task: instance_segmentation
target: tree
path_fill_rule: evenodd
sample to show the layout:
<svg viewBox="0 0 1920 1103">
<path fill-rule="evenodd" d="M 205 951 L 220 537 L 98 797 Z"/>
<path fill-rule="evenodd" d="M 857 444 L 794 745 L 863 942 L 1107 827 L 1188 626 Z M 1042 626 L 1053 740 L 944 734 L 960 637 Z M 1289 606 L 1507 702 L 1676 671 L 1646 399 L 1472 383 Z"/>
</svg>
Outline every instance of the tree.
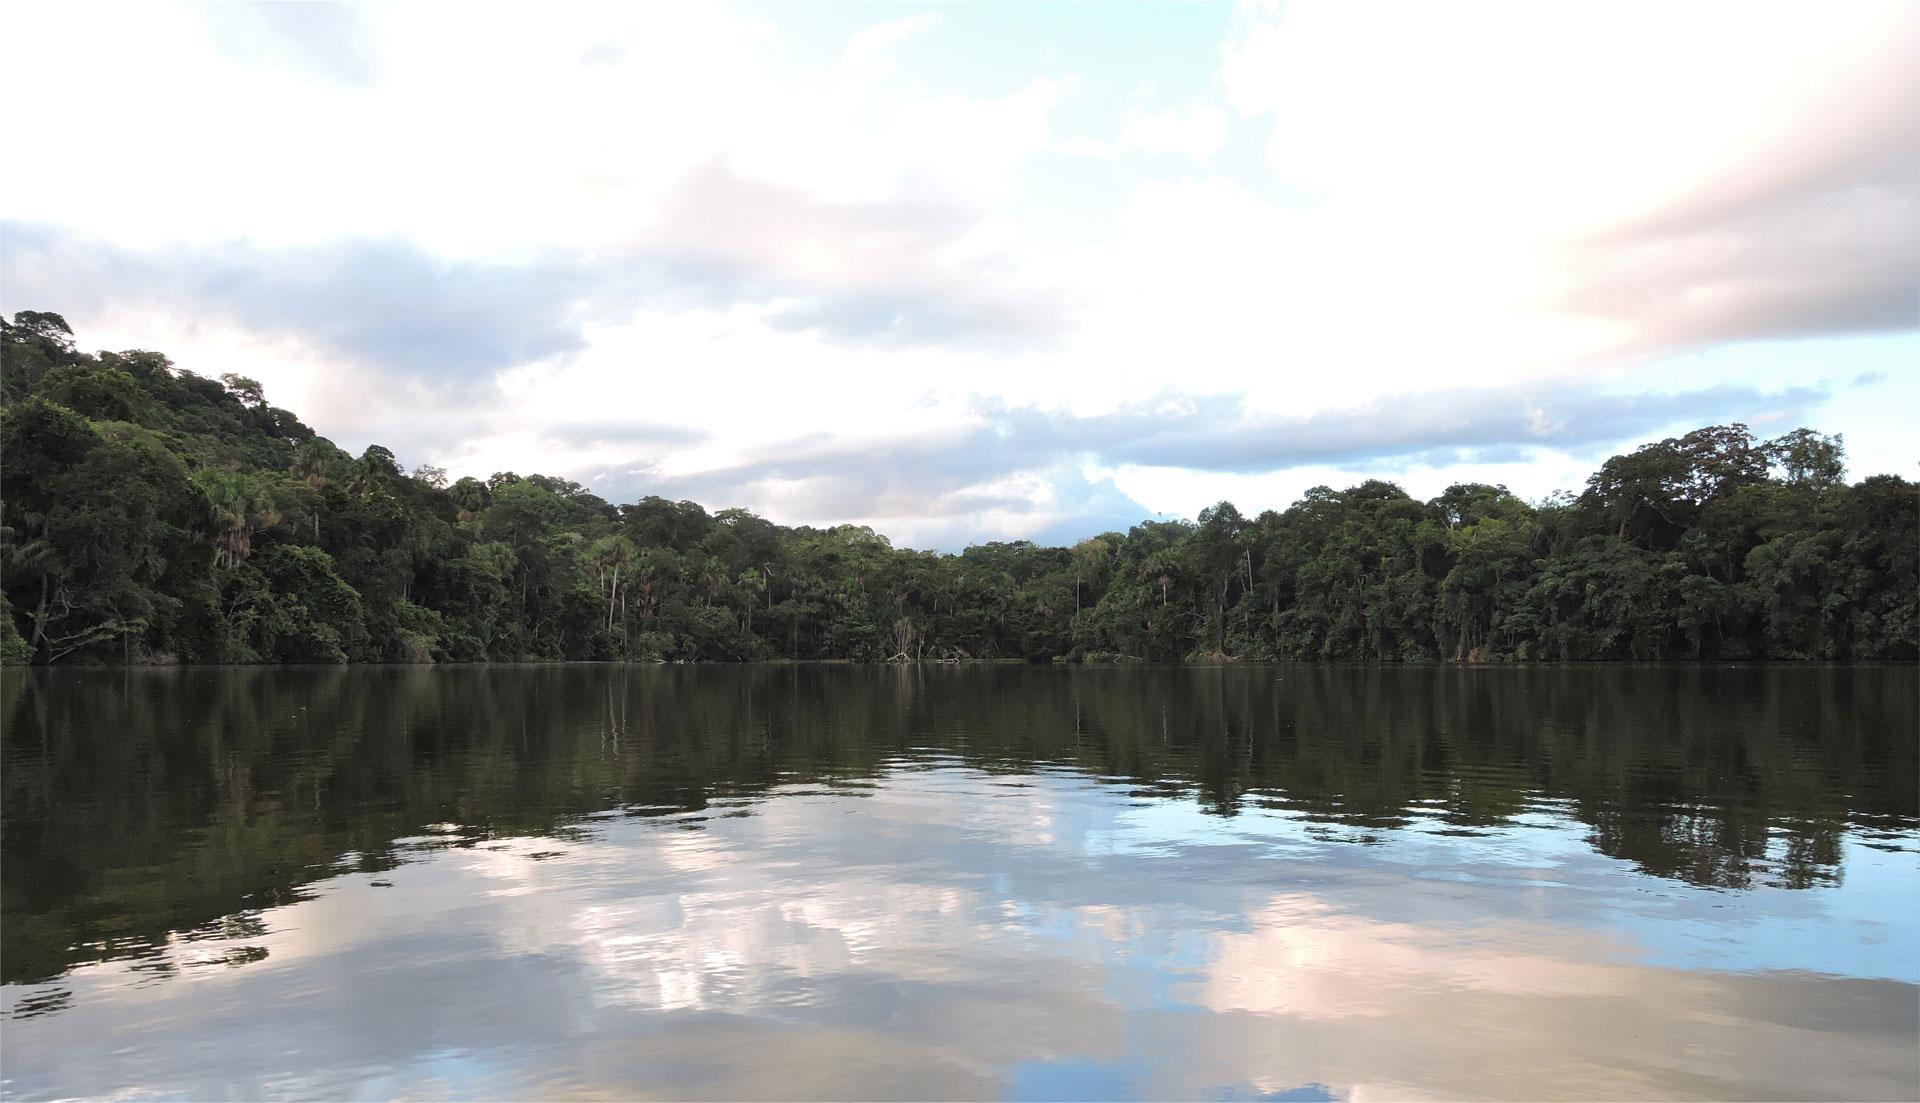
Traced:
<svg viewBox="0 0 1920 1103">
<path fill-rule="evenodd" d="M 330 557 L 318 548 L 282 545 L 260 558 L 259 570 L 274 596 L 274 613 L 264 641 L 264 651 L 284 662 L 343 663 L 365 646 L 361 596 L 339 576 Z"/>
<path fill-rule="evenodd" d="M 36 395 L 95 420 L 138 422 L 150 417 L 152 403 L 147 393 L 133 376 L 121 370 L 62 365 L 47 370 L 33 390 Z"/>
<path fill-rule="evenodd" d="M 1761 450 L 1769 462 L 1782 471 L 1788 484 L 1822 491 L 1839 485 L 1844 474 L 1844 439 L 1841 435 L 1825 436 L 1803 427 L 1767 442 Z"/>
<path fill-rule="evenodd" d="M 598 591 L 605 595 L 607 604 L 605 628 L 611 634 L 614 628 L 616 607 L 622 611 L 621 624 L 624 629 L 625 587 L 630 582 L 640 553 L 631 540 L 619 535 L 610 535 L 595 541 L 586 549 L 587 560 L 596 576 Z"/>
<path fill-rule="evenodd" d="M 953 556 L 898 548 L 867 526 L 783 527 L 748 512 L 650 496 L 616 508 L 570 478 L 509 472 L 453 480 L 432 464 L 405 475 L 390 449 L 373 444 L 356 459 L 273 406 L 246 376 L 204 379 L 151 351 L 81 354 L 58 315 L 24 312 L 0 324 L 0 660 L 397 661 L 596 658 L 929 660 L 950 658 L 1317 659 L 1359 660 L 1914 659 L 1920 651 L 1920 501 L 1908 480 L 1880 475 L 1846 486 L 1842 440 L 1801 428 L 1760 444 L 1743 425 L 1709 426 L 1607 459 L 1581 492 L 1526 504 L 1501 486 L 1462 483 L 1423 503 L 1387 481 L 1310 489 L 1288 508 L 1249 518 L 1222 501 L 1191 522 L 1150 521 L 1061 549 L 1020 541 L 981 543 Z"/>
<path fill-rule="evenodd" d="M 266 406 L 262 385 L 254 379 L 232 373 L 223 373 L 219 378 L 227 390 L 246 407 L 251 409 Z"/>
<path fill-rule="evenodd" d="M 19 311 L 14 315 L 12 325 L 26 338 L 35 338 L 49 342 L 65 350 L 72 350 L 74 346 L 74 333 L 64 318 L 56 313 L 36 311 Z"/>
<path fill-rule="evenodd" d="M 280 523 L 284 498 L 276 479 L 268 475 L 233 470 L 205 469 L 193 474 L 192 480 L 205 496 L 221 529 L 216 561 L 223 567 L 235 567 L 250 555 L 255 531 Z"/>
<path fill-rule="evenodd" d="M 463 523 L 473 520 L 491 501 L 492 493 L 486 484 L 472 477 L 462 477 L 453 484 L 448 495 L 456 507 L 458 520 Z"/>
<path fill-rule="evenodd" d="M 210 600 L 200 547 L 206 532 L 209 504 L 188 479 L 184 465 L 151 433 L 126 424 L 105 433 L 88 425 L 73 412 L 39 400 L 9 406 L 0 417 L 0 451 L 8 460 L 0 479 L 8 520 L 3 561 L 8 601 L 27 622 L 25 636 L 37 662 L 51 663 L 76 653 L 127 660 L 169 640 L 169 630 L 190 605 Z"/>
</svg>

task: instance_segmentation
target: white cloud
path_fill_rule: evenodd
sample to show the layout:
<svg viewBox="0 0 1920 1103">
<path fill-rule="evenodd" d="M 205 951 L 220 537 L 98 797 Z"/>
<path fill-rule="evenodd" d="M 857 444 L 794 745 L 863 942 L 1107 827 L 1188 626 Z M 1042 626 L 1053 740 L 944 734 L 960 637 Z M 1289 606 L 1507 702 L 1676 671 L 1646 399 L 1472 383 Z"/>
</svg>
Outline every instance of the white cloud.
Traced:
<svg viewBox="0 0 1920 1103">
<path fill-rule="evenodd" d="M 1476 304 L 1513 307 L 1538 320 L 1559 313 L 1599 322 L 1594 352 L 1640 351 L 1700 339 L 1762 335 L 1779 313 L 1838 313 L 1831 300 L 1864 302 L 1884 325 L 1890 312 L 1912 325 L 1914 284 L 1913 242 L 1920 229 L 1913 183 L 1920 156 L 1920 9 L 1905 3 L 1860 3 L 1818 15 L 1788 5 L 1696 4 L 1669 10 L 1601 5 L 1485 4 L 1462 9 L 1406 4 L 1389 10 L 1310 2 L 1289 4 L 1277 18 L 1247 17 L 1224 53 L 1227 97 L 1242 113 L 1270 122 L 1269 159 L 1282 181 L 1326 198 L 1321 218 L 1377 228 L 1426 287 Z M 1808 287 L 1819 276 L 1802 270 L 1846 262 L 1831 288 Z M 1527 342 L 1520 354 L 1547 367 L 1559 350 Z M 1679 302 L 1713 298 L 1705 329 Z M 1409 286 L 1386 301 L 1396 318 L 1419 298 Z M 1658 301 L 1620 292 L 1622 287 L 1650 287 Z M 1763 266 L 1778 273 L 1764 285 L 1751 278 Z"/>
<path fill-rule="evenodd" d="M 912 38 L 932 32 L 940 26 L 941 18 L 936 14 L 923 14 L 880 23 L 855 34 L 848 42 L 842 58 L 842 71 L 849 80 L 866 83 L 891 73 L 898 63 L 898 45 Z"/>
<path fill-rule="evenodd" d="M 1189 110 L 1165 109 L 1140 115 L 1128 124 L 1120 134 L 1120 145 L 1154 154 L 1176 154 L 1204 161 L 1219 153 L 1227 138 L 1227 120 L 1224 112 L 1212 106 L 1201 106 Z"/>
<path fill-rule="evenodd" d="M 201 372 L 243 370 L 326 431 L 474 473 L 545 468 L 632 486 L 748 465 L 781 440 L 816 439 L 822 457 L 877 443 L 966 436 L 985 406 L 1099 416 L 1151 400 L 1237 396 L 1249 417 L 1298 418 L 1419 393 L 1566 381 L 1665 390 L 1651 363 L 1701 350 L 1798 347 L 1761 381 L 1732 361 L 1711 383 L 1828 389 L 1875 363 L 1828 369 L 1816 337 L 1915 328 L 1920 289 L 1920 8 L 1897 2 L 1812 11 L 1783 5 L 1372 7 L 1301 1 L 1239 12 L 1212 72 L 1141 88 L 1136 68 L 1064 72 L 1045 50 L 1021 51 L 1021 22 L 993 23 L 1003 49 L 980 53 L 982 8 L 827 30 L 799 10 L 569 5 L 554 11 L 390 5 L 311 12 L 146 5 L 113 9 L 113 34 L 100 34 L 98 8 L 43 5 L 10 12 L 4 99 L 48 104 L 45 157 L 0 177 L 0 216 L 36 230 L 7 246 L 6 307 L 67 310 L 84 343 L 156 346 Z M 1273 506 L 1311 481 L 1382 473 L 1365 462 L 1229 474 L 1116 462 L 1105 485 L 1056 448 L 1024 468 L 946 471 L 938 494 L 797 468 L 728 491 L 786 520 L 861 520 L 935 540 L 1046 531 L 1138 502 L 1179 511 L 1233 493 Z M 1835 400 L 1857 456 L 1905 456 L 1900 430 L 1878 413 L 1914 391 L 1908 372 L 1876 403 Z M 1515 488 L 1563 484 L 1589 457 L 1545 450 L 1494 465 Z M 422 389 L 460 373 L 459 434 L 421 421 Z M 393 350 L 425 332 L 458 364 Z M 1420 485 L 1483 469 L 1457 462 L 1410 478 Z M 340 396 L 341 377 L 387 381 Z M 580 426 L 640 426 L 626 437 Z"/>
</svg>

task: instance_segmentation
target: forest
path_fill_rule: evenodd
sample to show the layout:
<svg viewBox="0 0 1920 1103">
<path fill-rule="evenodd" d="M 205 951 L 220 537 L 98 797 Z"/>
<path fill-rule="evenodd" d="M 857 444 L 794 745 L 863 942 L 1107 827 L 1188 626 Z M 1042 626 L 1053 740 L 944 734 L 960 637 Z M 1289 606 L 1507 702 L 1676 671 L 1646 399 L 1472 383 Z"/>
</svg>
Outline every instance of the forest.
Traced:
<svg viewBox="0 0 1920 1103">
<path fill-rule="evenodd" d="M 1310 491 L 1289 508 L 1248 517 L 1224 501 L 1188 521 L 1150 521 L 1063 547 L 996 541 L 954 555 L 898 548 L 866 526 L 783 527 L 751 513 L 653 497 L 615 506 L 570 479 L 504 472 L 452 481 L 431 465 L 408 470 L 381 445 L 353 457 L 265 398 L 259 383 L 234 374 L 205 379 L 150 351 L 82 353 L 60 315 L 26 310 L 0 322 L 0 657 L 8 664 L 850 660 L 855 661 L 1387 661 L 1912 660 L 1920 656 L 1920 500 L 1906 478 L 1877 474 L 1848 485 L 1842 439 L 1803 428 L 1766 440 L 1739 424 L 1706 427 L 1607 459 L 1580 490 L 1529 503 L 1500 486 L 1463 484 L 1423 503 L 1385 480 Z"/>
</svg>

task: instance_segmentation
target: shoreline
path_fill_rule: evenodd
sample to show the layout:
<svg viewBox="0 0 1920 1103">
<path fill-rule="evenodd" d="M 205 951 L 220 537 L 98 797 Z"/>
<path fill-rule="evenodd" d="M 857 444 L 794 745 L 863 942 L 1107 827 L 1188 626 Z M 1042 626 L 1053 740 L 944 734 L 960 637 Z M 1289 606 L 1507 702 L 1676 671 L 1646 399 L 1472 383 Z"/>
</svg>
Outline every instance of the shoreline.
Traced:
<svg viewBox="0 0 1920 1103">
<path fill-rule="evenodd" d="M 490 660 L 423 663 L 138 663 L 0 664 L 0 674 L 17 671 L 310 670 L 386 669 L 391 670 L 456 670 L 504 667 L 523 668 L 555 667 L 680 668 L 840 667 L 881 669 L 998 668 L 1071 669 L 1254 669 L 1315 667 L 1336 668 L 1421 669 L 1447 668 L 1468 670 L 1546 668 L 1617 668 L 1642 667 L 1720 669 L 1728 668 L 1901 667 L 1920 669 L 1920 660 L 1894 659 L 1496 660 L 1489 661 L 1306 659 L 1151 660 L 1120 659 L 1102 661 L 987 659 L 917 662 L 840 659 L 680 660 L 551 660 Z"/>
</svg>

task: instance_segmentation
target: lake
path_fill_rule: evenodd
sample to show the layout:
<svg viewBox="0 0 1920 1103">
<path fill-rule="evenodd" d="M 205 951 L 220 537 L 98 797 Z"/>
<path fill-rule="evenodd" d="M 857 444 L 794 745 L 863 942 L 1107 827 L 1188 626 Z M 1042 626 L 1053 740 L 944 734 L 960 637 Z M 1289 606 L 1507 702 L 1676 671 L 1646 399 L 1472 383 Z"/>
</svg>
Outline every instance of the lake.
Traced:
<svg viewBox="0 0 1920 1103">
<path fill-rule="evenodd" d="M 1920 1098 L 1920 690 L 1913 667 L 501 667 L 6 671 L 0 678 L 4 831 L 0 1079 L 7 1097 L 931 1098 L 1091 1099 L 1690 1098 Z"/>
</svg>

